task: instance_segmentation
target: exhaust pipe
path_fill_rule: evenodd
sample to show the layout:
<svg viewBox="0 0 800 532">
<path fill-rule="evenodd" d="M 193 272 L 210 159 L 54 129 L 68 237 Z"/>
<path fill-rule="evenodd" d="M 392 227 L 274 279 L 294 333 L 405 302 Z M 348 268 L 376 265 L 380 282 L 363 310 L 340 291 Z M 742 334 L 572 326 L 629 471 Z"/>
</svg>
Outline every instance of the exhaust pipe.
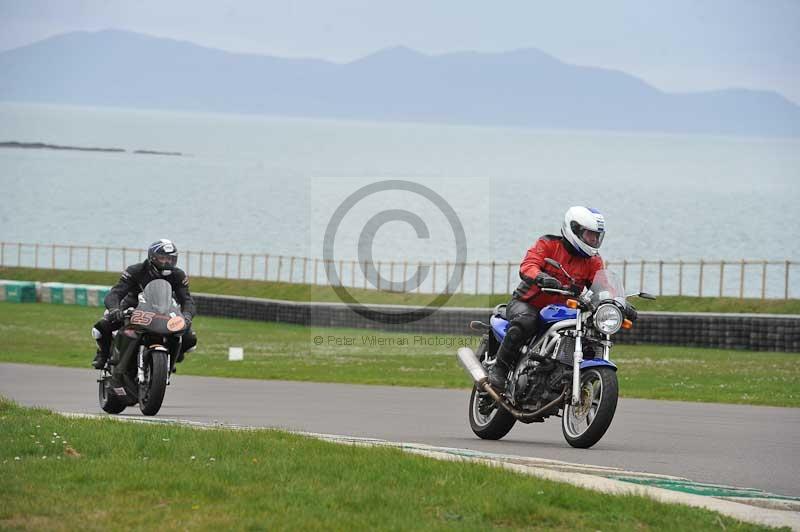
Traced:
<svg viewBox="0 0 800 532">
<path fill-rule="evenodd" d="M 467 347 L 462 347 L 458 349 L 457 356 L 460 363 L 465 370 L 469 373 L 475 384 L 482 388 L 481 383 L 488 381 L 487 373 L 474 353 L 473 350 Z"/>
<path fill-rule="evenodd" d="M 524 412 L 516 408 L 494 390 L 488 381 L 488 375 L 480 362 L 472 350 L 467 347 L 460 347 L 457 352 L 457 357 L 461 365 L 469 374 L 477 388 L 491 396 L 494 401 L 508 411 L 518 420 L 529 423 L 533 421 L 540 421 L 541 416 L 550 413 L 551 409 L 562 403 L 568 392 L 566 385 L 560 396 L 535 412 Z"/>
</svg>

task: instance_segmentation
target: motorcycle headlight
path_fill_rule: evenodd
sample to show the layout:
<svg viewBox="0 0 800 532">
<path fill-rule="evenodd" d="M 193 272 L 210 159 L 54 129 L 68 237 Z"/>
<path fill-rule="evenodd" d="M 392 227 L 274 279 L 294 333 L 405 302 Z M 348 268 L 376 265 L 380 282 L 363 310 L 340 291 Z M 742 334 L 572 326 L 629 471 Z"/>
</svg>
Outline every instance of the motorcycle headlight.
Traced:
<svg viewBox="0 0 800 532">
<path fill-rule="evenodd" d="M 596 311 L 594 317 L 594 323 L 598 330 L 604 334 L 611 335 L 615 333 L 621 328 L 623 321 L 623 316 L 621 311 L 615 304 L 602 304 Z"/>
</svg>

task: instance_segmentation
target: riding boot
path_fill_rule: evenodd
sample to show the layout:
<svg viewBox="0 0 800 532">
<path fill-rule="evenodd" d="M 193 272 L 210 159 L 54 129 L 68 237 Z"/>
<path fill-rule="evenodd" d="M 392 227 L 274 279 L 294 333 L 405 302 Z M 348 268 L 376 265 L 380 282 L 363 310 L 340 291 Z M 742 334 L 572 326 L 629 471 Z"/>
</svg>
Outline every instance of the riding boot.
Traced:
<svg viewBox="0 0 800 532">
<path fill-rule="evenodd" d="M 489 384 L 499 392 L 504 392 L 506 388 L 506 382 L 508 373 L 512 367 L 516 364 L 517 356 L 517 350 L 509 348 L 504 341 L 498 349 L 495 364 L 489 367 L 488 374 Z"/>
<path fill-rule="evenodd" d="M 94 358 L 92 365 L 95 369 L 103 369 L 105 366 L 108 359 L 108 355 L 104 353 L 99 349 L 98 349 Z"/>
<path fill-rule="evenodd" d="M 91 366 L 96 369 L 102 369 L 104 368 L 109 357 L 111 346 L 111 332 L 106 321 L 102 318 L 94 327 L 91 331 L 97 345 L 97 351 Z"/>
</svg>

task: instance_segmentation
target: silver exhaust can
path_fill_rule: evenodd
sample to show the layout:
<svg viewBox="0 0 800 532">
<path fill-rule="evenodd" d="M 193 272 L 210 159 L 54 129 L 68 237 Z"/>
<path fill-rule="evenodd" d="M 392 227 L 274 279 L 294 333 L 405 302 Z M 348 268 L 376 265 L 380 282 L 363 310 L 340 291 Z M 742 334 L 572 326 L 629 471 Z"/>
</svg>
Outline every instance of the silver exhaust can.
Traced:
<svg viewBox="0 0 800 532">
<path fill-rule="evenodd" d="M 458 348 L 457 357 L 463 368 L 468 372 L 473 380 L 476 384 L 487 380 L 487 373 L 475 355 L 472 349 L 465 347 Z"/>
</svg>

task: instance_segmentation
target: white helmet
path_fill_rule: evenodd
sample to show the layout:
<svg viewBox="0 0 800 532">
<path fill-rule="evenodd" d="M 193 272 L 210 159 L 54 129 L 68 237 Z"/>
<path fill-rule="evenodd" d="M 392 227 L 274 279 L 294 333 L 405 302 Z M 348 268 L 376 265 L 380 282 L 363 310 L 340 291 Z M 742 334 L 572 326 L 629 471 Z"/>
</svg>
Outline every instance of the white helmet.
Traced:
<svg viewBox="0 0 800 532">
<path fill-rule="evenodd" d="M 605 233 L 605 223 L 603 215 L 597 210 L 580 206 L 573 206 L 566 211 L 561 230 L 563 237 L 582 255 L 589 257 L 598 255 Z"/>
</svg>

